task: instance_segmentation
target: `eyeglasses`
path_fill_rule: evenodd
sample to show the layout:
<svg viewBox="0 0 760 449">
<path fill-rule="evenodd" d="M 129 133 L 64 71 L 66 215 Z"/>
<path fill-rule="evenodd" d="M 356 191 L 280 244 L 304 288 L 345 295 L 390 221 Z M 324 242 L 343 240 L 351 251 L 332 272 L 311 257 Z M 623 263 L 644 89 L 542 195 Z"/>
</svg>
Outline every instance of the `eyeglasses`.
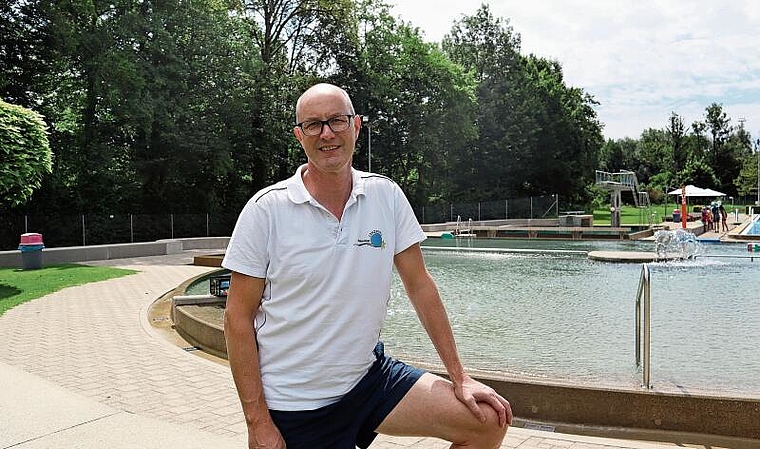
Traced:
<svg viewBox="0 0 760 449">
<path fill-rule="evenodd" d="M 306 121 L 298 123 L 295 125 L 300 128 L 306 136 L 314 136 L 319 135 L 322 133 L 324 125 L 327 125 L 333 133 L 345 131 L 349 128 L 351 118 L 355 117 L 355 114 L 343 114 L 326 120 Z"/>
</svg>

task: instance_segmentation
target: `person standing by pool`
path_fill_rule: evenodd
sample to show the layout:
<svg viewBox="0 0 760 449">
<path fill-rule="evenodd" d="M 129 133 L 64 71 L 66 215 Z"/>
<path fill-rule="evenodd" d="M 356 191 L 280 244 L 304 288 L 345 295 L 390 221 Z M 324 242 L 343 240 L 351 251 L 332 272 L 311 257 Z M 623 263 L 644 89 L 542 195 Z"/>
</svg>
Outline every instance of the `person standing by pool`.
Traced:
<svg viewBox="0 0 760 449">
<path fill-rule="evenodd" d="M 356 115 L 348 93 L 336 86 L 321 83 L 306 90 L 297 101 L 294 133 L 308 159 L 291 178 L 257 192 L 241 212 L 222 264 L 233 272 L 224 321 L 230 365 L 248 428 L 249 448 L 367 448 L 377 434 L 439 437 L 463 448 L 499 448 L 512 418 L 510 403 L 491 388 L 470 378 L 463 369 L 446 313 L 434 281 L 426 269 L 419 244 L 425 237 L 401 189 L 387 177 L 355 170 L 350 166 L 363 117 Z M 394 264 L 422 324 L 439 353 L 451 382 L 386 356 L 379 335 L 385 318 Z"/>
<path fill-rule="evenodd" d="M 703 232 L 707 232 L 709 228 L 709 224 L 710 216 L 708 207 L 706 205 L 702 207 L 701 212 L 701 220 L 703 224 Z"/>
<path fill-rule="evenodd" d="M 727 231 L 725 232 L 729 231 L 729 229 L 727 223 L 727 211 L 721 202 L 720 204 L 719 202 L 719 209 L 722 225 L 722 230 Z"/>
<path fill-rule="evenodd" d="M 720 232 L 720 224 L 721 220 L 720 219 L 721 217 L 719 209 L 717 202 L 712 202 L 711 205 L 711 211 L 713 218 L 713 230 L 716 232 Z"/>
</svg>

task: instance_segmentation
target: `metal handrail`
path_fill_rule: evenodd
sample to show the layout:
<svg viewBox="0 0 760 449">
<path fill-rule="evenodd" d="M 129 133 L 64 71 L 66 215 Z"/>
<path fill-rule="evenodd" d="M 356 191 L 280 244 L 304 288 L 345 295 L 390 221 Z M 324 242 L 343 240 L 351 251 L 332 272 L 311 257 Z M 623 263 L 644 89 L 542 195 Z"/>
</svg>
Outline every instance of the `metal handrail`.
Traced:
<svg viewBox="0 0 760 449">
<path fill-rule="evenodd" d="M 651 389 L 650 376 L 650 334 L 651 328 L 650 323 L 651 319 L 650 312 L 651 301 L 650 288 L 650 272 L 647 264 L 642 264 L 640 280 L 636 297 L 635 310 L 635 341 L 636 367 L 642 366 L 641 348 L 642 344 L 642 295 L 643 297 L 643 352 L 642 387 Z"/>
</svg>

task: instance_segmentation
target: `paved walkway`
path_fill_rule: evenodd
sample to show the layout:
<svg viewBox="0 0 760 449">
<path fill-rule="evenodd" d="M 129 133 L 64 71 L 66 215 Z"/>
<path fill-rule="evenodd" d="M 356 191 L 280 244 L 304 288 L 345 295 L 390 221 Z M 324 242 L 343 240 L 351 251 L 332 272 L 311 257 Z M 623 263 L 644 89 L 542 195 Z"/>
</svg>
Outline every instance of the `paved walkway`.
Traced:
<svg viewBox="0 0 760 449">
<path fill-rule="evenodd" d="M 187 265 L 197 253 L 187 252 L 180 255 L 94 262 L 139 270 L 138 274 L 67 289 L 21 305 L 0 317 L 0 448 L 40 449 L 49 448 L 183 448 L 246 448 L 246 431 L 236 393 L 228 368 L 190 353 L 165 340 L 148 322 L 147 311 L 153 301 L 185 280 L 211 269 Z M 512 427 L 502 447 L 532 449 L 570 448 L 575 449 L 672 447 L 672 445 L 570 435 Z M 428 449 L 449 447 L 443 441 L 427 438 L 401 438 L 380 436 L 373 445 L 373 449 L 419 448 Z"/>
</svg>

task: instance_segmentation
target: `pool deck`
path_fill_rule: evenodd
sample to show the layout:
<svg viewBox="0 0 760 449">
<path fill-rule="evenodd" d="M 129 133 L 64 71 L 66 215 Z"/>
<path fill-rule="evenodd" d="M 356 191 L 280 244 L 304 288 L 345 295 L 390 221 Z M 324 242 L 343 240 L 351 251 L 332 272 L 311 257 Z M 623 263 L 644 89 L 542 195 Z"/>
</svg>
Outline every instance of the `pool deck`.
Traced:
<svg viewBox="0 0 760 449">
<path fill-rule="evenodd" d="M 231 375 L 227 367 L 201 356 L 191 347 L 184 348 L 169 340 L 151 325 L 148 309 L 156 299 L 189 278 L 210 271 L 209 267 L 191 266 L 193 257 L 204 253 L 198 250 L 173 255 L 90 262 L 94 265 L 108 265 L 139 270 L 135 275 L 65 289 L 13 308 L 0 317 L 0 378 L 4 387 L 0 389 L 0 448 L 36 449 L 69 447 L 84 448 L 142 448 L 171 449 L 214 448 L 246 448 L 246 429 Z M 574 435 L 543 430 L 512 427 L 501 448 L 544 449 L 566 448 L 579 449 L 674 447 L 678 444 Z M 380 436 L 371 447 L 378 449 L 418 448 L 429 449 L 449 447 L 447 443 L 437 439 Z"/>
</svg>

